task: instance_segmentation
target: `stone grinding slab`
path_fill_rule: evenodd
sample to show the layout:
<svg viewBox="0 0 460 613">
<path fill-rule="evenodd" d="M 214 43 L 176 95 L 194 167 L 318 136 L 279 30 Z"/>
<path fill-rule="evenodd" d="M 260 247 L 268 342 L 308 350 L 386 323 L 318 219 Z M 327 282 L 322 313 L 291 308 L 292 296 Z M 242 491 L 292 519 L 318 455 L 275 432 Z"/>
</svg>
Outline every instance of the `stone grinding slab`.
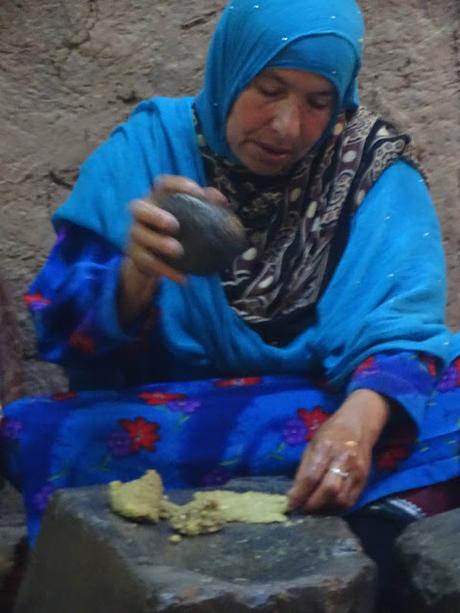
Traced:
<svg viewBox="0 0 460 613">
<path fill-rule="evenodd" d="M 236 613 L 248 611 L 287 613 L 371 613 L 373 604 L 375 576 L 374 564 L 362 553 L 360 545 L 342 520 L 332 517 L 319 518 L 295 516 L 286 524 L 255 525 L 229 524 L 219 533 L 185 539 L 178 544 L 169 543 L 168 538 L 172 533 L 166 521 L 154 526 L 129 523 L 109 511 L 107 488 L 97 487 L 58 491 L 50 505 L 14 613 L 147 613 L 159 611 L 168 613 L 203 612 Z M 227 484 L 227 489 L 238 491 L 256 490 L 277 493 L 287 490 L 284 481 L 242 480 Z M 182 504 L 190 500 L 192 491 L 170 492 L 171 500 Z"/>
</svg>

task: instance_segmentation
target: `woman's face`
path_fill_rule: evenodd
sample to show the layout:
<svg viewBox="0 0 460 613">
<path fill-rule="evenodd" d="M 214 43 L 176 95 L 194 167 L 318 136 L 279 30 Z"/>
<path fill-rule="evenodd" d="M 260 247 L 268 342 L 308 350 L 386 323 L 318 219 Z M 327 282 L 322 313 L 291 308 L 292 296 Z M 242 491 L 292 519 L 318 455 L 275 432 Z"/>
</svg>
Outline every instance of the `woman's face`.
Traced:
<svg viewBox="0 0 460 613">
<path fill-rule="evenodd" d="M 326 79 L 316 74 L 300 70 L 276 68 L 269 68 L 261 72 L 238 97 L 232 108 L 227 121 L 226 134 L 229 145 L 233 153 L 246 168 L 259 175 L 277 175 L 287 170 L 305 155 L 319 139 L 326 128 L 333 114 L 335 102 L 335 91 L 333 85 Z"/>
</svg>

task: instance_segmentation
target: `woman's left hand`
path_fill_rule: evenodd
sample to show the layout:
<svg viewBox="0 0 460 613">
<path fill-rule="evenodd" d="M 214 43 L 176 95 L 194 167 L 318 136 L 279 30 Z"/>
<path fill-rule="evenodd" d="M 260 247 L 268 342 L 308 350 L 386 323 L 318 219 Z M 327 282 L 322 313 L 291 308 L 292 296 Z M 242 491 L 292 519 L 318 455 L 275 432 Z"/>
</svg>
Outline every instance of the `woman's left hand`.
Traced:
<svg viewBox="0 0 460 613">
<path fill-rule="evenodd" d="M 382 396 L 370 390 L 362 389 L 351 394 L 336 413 L 329 418 L 317 432 L 305 451 L 295 477 L 293 486 L 288 494 L 291 509 L 301 509 L 307 512 L 339 512 L 349 509 L 355 504 L 366 484 L 369 474 L 373 448 L 389 418 L 390 408 L 389 402 Z"/>
</svg>

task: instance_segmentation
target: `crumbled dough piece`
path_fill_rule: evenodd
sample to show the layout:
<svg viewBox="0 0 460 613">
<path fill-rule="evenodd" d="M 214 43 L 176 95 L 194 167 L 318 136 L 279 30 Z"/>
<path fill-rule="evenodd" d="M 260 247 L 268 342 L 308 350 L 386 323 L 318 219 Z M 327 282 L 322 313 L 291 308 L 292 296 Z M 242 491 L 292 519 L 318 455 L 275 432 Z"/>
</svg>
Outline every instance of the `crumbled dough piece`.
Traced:
<svg viewBox="0 0 460 613">
<path fill-rule="evenodd" d="M 160 507 L 160 519 L 167 519 L 175 512 L 181 508 L 181 505 L 171 502 L 166 496 L 161 500 Z"/>
<path fill-rule="evenodd" d="M 123 483 L 119 481 L 110 482 L 109 487 L 109 498 L 111 509 L 116 513 L 128 519 L 155 523 L 159 522 L 163 496 L 163 485 L 160 475 L 154 470 L 148 470 L 143 477 L 129 482 Z"/>
<path fill-rule="evenodd" d="M 221 514 L 218 503 L 213 500 L 195 500 L 187 504 L 179 506 L 176 510 L 172 510 L 169 519 L 170 526 L 181 534 L 188 536 L 196 536 L 196 535 L 216 532 L 222 528 L 225 523 Z"/>
<path fill-rule="evenodd" d="M 177 544 L 181 542 L 183 539 L 183 537 L 179 534 L 174 534 L 168 537 L 168 541 L 173 544 Z"/>
<path fill-rule="evenodd" d="M 287 522 L 288 498 L 284 495 L 277 495 L 251 491 L 243 493 L 221 490 L 197 492 L 194 495 L 194 499 L 198 501 L 213 501 L 217 503 L 221 513 L 225 522 L 266 523 Z"/>
</svg>

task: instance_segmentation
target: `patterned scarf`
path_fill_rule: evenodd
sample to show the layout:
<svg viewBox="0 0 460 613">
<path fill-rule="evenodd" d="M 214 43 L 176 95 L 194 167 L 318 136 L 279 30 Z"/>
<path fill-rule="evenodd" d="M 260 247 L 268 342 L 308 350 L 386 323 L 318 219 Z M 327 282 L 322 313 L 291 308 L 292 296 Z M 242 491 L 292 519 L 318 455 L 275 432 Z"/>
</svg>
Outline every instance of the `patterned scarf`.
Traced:
<svg viewBox="0 0 460 613">
<path fill-rule="evenodd" d="M 333 273 L 345 246 L 350 219 L 382 172 L 397 160 L 404 159 L 414 164 L 409 136 L 400 133 L 391 125 L 362 107 L 347 120 L 344 116 L 340 118 L 331 136 L 318 152 L 310 153 L 287 174 L 274 177 L 257 176 L 213 153 L 205 143 L 196 116 L 194 123 L 209 185 L 217 188 L 228 198 L 230 208 L 242 219 L 251 247 L 233 262 L 233 266 L 222 275 L 222 282 L 230 305 L 240 317 L 272 344 L 283 344 L 290 341 L 303 328 L 314 320 L 315 306 Z"/>
</svg>

